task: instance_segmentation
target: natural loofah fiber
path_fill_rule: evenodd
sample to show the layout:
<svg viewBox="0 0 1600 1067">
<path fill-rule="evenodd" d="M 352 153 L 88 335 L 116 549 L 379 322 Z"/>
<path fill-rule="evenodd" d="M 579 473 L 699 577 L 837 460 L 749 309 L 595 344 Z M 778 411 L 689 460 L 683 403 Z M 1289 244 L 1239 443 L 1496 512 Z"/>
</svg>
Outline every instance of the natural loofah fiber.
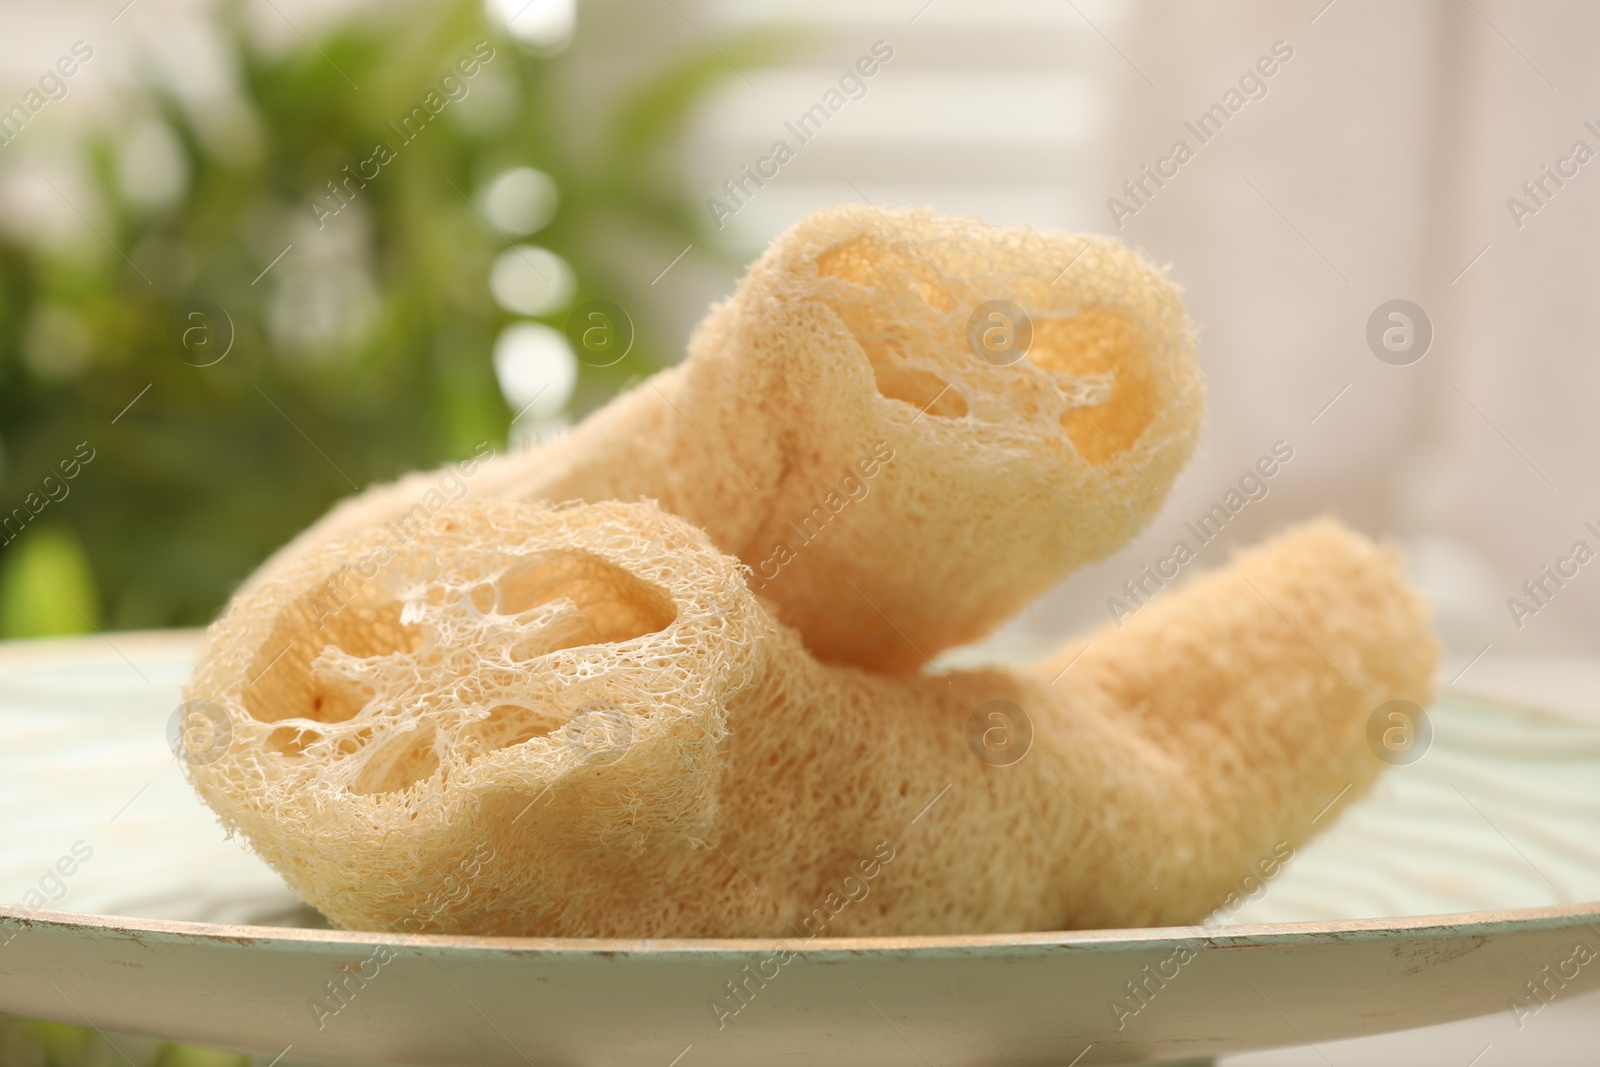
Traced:
<svg viewBox="0 0 1600 1067">
<path fill-rule="evenodd" d="M 318 544 L 237 598 L 211 630 L 187 697 L 217 703 L 232 720 L 232 743 L 216 760 L 188 768 L 198 791 L 303 896 L 341 926 L 497 934 L 650 937 L 973 933 L 1188 922 L 1200 919 L 1279 841 L 1299 842 L 1334 798 L 1355 796 L 1381 766 L 1364 743 L 1368 715 L 1392 697 L 1426 703 L 1439 649 L 1395 556 L 1330 522 L 1310 524 L 1156 600 L 1124 629 L 1107 628 L 1036 668 L 887 677 L 820 663 L 751 594 L 743 568 L 700 531 L 644 502 L 547 506 L 463 502 L 404 544 L 386 530 Z M 970 743 L 976 711 L 1009 701 L 1031 722 L 1032 743 L 1020 760 L 999 766 Z"/>
<path fill-rule="evenodd" d="M 688 359 L 618 398 L 562 441 L 530 454 L 496 459 L 472 481 L 473 497 L 552 502 L 649 499 L 706 530 L 714 543 L 751 567 L 754 585 L 819 658 L 891 672 L 916 670 L 940 650 L 979 638 L 1074 569 L 1118 549 L 1153 515 L 1195 444 L 1204 396 L 1191 331 L 1175 285 L 1115 238 L 1001 227 L 921 209 L 890 211 L 851 204 L 817 210 L 774 241 L 728 300 L 713 309 L 690 342 Z M 267 575 L 321 540 L 394 520 L 414 508 L 433 476 L 415 476 L 348 501 L 268 564 Z M 1027 320 L 974 315 L 993 300 L 1024 308 Z M 981 340 L 991 327 L 1003 353 L 1008 336 L 1017 351 L 999 355 Z M 1025 359 L 1019 339 L 1032 330 Z"/>
</svg>

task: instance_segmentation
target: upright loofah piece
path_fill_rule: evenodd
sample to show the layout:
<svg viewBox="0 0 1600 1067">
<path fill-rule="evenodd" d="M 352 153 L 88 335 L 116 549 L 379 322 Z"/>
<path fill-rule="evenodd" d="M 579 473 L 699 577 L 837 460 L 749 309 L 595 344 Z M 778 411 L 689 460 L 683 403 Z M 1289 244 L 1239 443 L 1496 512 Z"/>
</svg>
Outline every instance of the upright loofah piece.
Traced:
<svg viewBox="0 0 1600 1067">
<path fill-rule="evenodd" d="M 891 672 L 916 670 L 940 650 L 979 638 L 1071 571 L 1120 547 L 1152 516 L 1194 446 L 1204 397 L 1191 334 L 1175 285 L 1114 238 L 1006 228 L 920 209 L 890 212 L 851 204 L 818 210 L 781 235 L 752 267 L 731 298 L 713 309 L 690 343 L 688 360 L 616 399 L 555 446 L 490 463 L 472 482 L 474 497 L 551 501 L 649 498 L 708 531 L 714 543 L 750 566 L 755 587 L 820 658 Z M 273 561 L 267 574 L 310 544 L 397 518 L 416 508 L 433 478 L 415 476 L 345 503 Z M 998 300 L 1026 310 L 1025 319 L 993 304 Z"/>
<path fill-rule="evenodd" d="M 188 771 L 200 794 L 308 900 L 341 926 L 497 934 L 648 937 L 971 933 L 1198 921 L 1281 840 L 1299 842 L 1331 800 L 1355 796 L 1380 767 L 1363 740 L 1368 714 L 1393 697 L 1426 703 L 1439 650 L 1395 557 L 1330 522 L 1305 527 L 1150 605 L 1125 629 L 1106 629 L 1036 669 L 893 678 L 818 663 L 748 590 L 742 567 L 695 528 L 646 504 L 542 505 L 464 504 L 404 545 L 386 531 L 321 545 L 237 599 L 214 626 L 187 695 L 219 705 L 232 720 L 232 745 Z M 994 708 L 1011 705 L 1010 730 L 1031 722 L 1031 746 L 997 760 L 987 742 Z"/>
</svg>

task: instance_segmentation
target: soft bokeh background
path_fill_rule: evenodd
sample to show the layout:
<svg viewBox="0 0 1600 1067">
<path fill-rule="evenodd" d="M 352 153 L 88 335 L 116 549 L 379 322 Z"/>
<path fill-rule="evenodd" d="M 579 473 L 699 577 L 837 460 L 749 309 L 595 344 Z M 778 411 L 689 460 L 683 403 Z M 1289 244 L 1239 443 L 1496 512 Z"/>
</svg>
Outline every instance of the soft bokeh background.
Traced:
<svg viewBox="0 0 1600 1067">
<path fill-rule="evenodd" d="M 1505 201 L 1585 138 L 1595 15 L 1550 4 L 1535 18 L 1490 3 L 1209 5 L 1203 14 L 1143 4 L 732 2 L 412 5 L 142 1 L 0 7 L 0 108 L 18 101 L 77 40 L 94 54 L 0 151 L 0 507 L 44 506 L 0 552 L 0 634 L 13 635 L 203 624 L 255 562 L 343 493 L 416 466 L 556 435 L 630 379 L 678 359 L 691 326 L 770 237 L 814 205 L 845 199 L 935 206 L 1004 222 L 1119 231 L 1185 285 L 1212 391 L 1205 441 L 1164 513 L 1134 546 L 1043 598 L 1006 636 L 1024 644 L 1109 618 L 1105 601 L 1280 438 L 1297 457 L 1202 563 L 1295 518 L 1327 510 L 1403 543 L 1437 602 L 1453 656 L 1592 652 L 1600 586 L 1583 571 L 1519 628 L 1506 602 L 1585 534 L 1597 479 L 1586 421 L 1596 390 L 1593 235 L 1599 204 L 1585 165 L 1534 214 L 1514 219 Z M 720 228 L 704 203 L 880 39 L 895 57 L 776 178 Z M 312 204 L 479 39 L 497 56 L 339 215 L 320 220 Z M 1116 219 L 1106 202 L 1177 139 L 1279 41 L 1294 57 L 1136 213 Z M 582 365 L 559 336 L 574 305 L 596 297 L 622 304 L 638 331 L 633 351 L 614 367 Z M 1380 363 L 1364 341 L 1368 315 L 1396 297 L 1420 304 L 1435 330 L 1429 355 L 1409 367 Z M 198 351 L 181 352 L 172 322 L 204 298 L 228 317 L 190 335 Z M 94 458 L 71 483 L 43 483 L 83 442 Z M 226 359 L 203 363 L 233 333 Z"/>
<path fill-rule="evenodd" d="M 115 0 L 38 5 L 0 2 L 0 110 L 19 102 L 78 40 L 94 53 L 0 150 L 0 519 L 27 508 L 25 530 L 0 536 L 0 637 L 203 624 L 260 558 L 345 493 L 413 467 L 555 436 L 630 380 L 677 360 L 691 326 L 774 234 L 814 205 L 843 200 L 927 205 L 1002 222 L 1119 232 L 1184 285 L 1212 395 L 1202 447 L 1162 514 L 1134 544 L 1043 597 L 1001 638 L 1020 649 L 1108 619 L 1106 601 L 1281 439 L 1295 458 L 1202 555 L 1203 566 L 1293 520 L 1328 510 L 1400 543 L 1437 604 L 1451 659 L 1444 681 L 1541 656 L 1553 664 L 1600 653 L 1600 564 L 1584 567 L 1519 626 L 1507 602 L 1580 539 L 1600 549 L 1597 442 L 1600 161 L 1529 201 L 1522 187 L 1582 141 L 1600 151 L 1599 13 L 1570 1 L 1525 8 L 1505 1 L 1167 4 L 1087 0 L 618 0 L 375 4 L 302 0 Z M 895 57 L 751 202 L 719 228 L 704 203 L 879 40 Z M 339 215 L 321 220 L 311 204 L 353 165 L 481 39 L 495 56 Z M 1280 41 L 1293 57 L 1133 215 L 1117 219 L 1106 204 L 1231 88 Z M 570 309 L 591 298 L 620 303 L 638 330 L 628 357 L 604 369 L 577 361 L 562 334 Z M 1393 298 L 1421 305 L 1435 334 L 1427 356 L 1405 367 L 1379 361 L 1365 340 L 1369 316 Z M 1506 201 L 1515 195 L 1539 210 L 1516 219 Z M 187 320 L 202 299 L 225 313 Z"/>
</svg>

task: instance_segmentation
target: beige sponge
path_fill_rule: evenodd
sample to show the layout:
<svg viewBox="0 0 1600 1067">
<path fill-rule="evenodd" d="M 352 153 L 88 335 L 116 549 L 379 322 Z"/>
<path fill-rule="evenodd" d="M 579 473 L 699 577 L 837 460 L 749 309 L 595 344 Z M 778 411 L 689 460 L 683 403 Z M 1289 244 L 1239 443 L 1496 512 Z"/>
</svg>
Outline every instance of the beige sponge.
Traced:
<svg viewBox="0 0 1600 1067">
<path fill-rule="evenodd" d="M 214 627 L 186 694 L 228 716 L 232 742 L 188 768 L 202 796 L 306 899 L 343 927 L 488 934 L 648 937 L 974 933 L 1198 921 L 1282 841 L 1298 842 L 1330 801 L 1355 796 L 1381 766 L 1363 740 L 1369 714 L 1393 697 L 1426 703 L 1439 649 L 1394 556 L 1329 522 L 1309 525 L 1149 605 L 1126 629 L 1105 629 L 1033 671 L 979 670 L 898 679 L 820 663 L 757 602 L 741 565 L 688 523 L 641 502 L 556 507 L 463 503 L 405 544 L 387 530 L 320 545 L 237 599 Z"/>
<path fill-rule="evenodd" d="M 840 206 L 816 211 L 775 240 L 728 300 L 713 309 L 690 342 L 689 359 L 611 402 L 564 440 L 530 454 L 496 459 L 471 480 L 473 497 L 551 501 L 649 498 L 707 531 L 714 543 L 751 567 L 751 583 L 820 658 L 886 671 L 916 670 L 940 650 L 979 638 L 1077 567 L 1120 548 L 1153 514 L 1192 450 L 1201 418 L 1204 388 L 1177 287 L 1115 238 L 1009 228 L 917 210 Z M 425 474 L 371 491 L 341 506 L 271 562 L 268 574 L 311 544 L 425 510 L 420 501 L 437 479 Z"/>
</svg>

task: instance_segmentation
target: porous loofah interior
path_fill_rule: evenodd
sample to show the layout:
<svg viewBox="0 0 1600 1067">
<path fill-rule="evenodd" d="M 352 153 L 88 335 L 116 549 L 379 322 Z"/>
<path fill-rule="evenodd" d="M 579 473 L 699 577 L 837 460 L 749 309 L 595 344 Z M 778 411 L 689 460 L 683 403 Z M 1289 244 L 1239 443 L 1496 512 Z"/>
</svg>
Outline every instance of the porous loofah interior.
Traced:
<svg viewBox="0 0 1600 1067">
<path fill-rule="evenodd" d="M 1165 408 L 1184 416 L 1163 429 L 1169 435 L 1195 420 L 1190 393 L 1197 392 L 1192 367 L 1180 365 L 1187 324 L 1162 306 L 1149 268 L 1134 269 L 1126 251 L 1102 241 L 1085 238 L 1065 270 L 1100 271 L 1088 285 L 1044 280 L 1062 236 L 975 226 L 952 227 L 913 217 L 901 221 L 915 236 L 860 235 L 825 251 L 815 259 L 822 300 L 843 322 L 869 361 L 878 393 L 935 418 L 973 417 L 999 424 L 1057 422 L 1080 459 L 1094 466 L 1127 454 Z M 975 358 L 968 321 L 984 303 L 1004 299 L 1022 308 L 1031 337 L 1024 356 L 996 363 Z M 1168 352 L 1155 352 L 1147 319 L 1155 319 L 1169 338 Z M 1111 291 L 1097 291 L 1107 280 L 1133 283 Z"/>
<path fill-rule="evenodd" d="M 354 581 L 360 573 L 347 568 L 282 608 L 272 620 L 270 637 L 257 657 L 275 657 L 241 693 L 242 706 L 256 720 L 274 725 L 265 746 L 289 758 L 321 758 L 345 767 L 351 793 L 393 793 L 433 776 L 452 754 L 469 762 L 483 752 L 515 746 L 566 725 L 561 709 L 532 698 L 524 665 L 562 649 L 629 641 L 664 629 L 676 616 L 667 594 L 585 551 L 537 551 L 487 563 L 476 573 L 424 575 L 403 565 L 373 581 Z M 466 713 L 482 710 L 482 718 L 464 718 L 458 729 L 442 735 L 435 720 L 441 699 Z M 465 672 L 457 660 L 465 649 L 485 650 L 487 669 Z M 430 685 L 447 676 L 453 680 L 447 692 L 430 691 Z"/>
<path fill-rule="evenodd" d="M 748 686 L 760 646 L 750 633 L 767 625 L 735 564 L 711 547 L 699 531 L 643 505 L 599 504 L 578 510 L 498 503 L 463 505 L 402 545 L 383 529 L 306 555 L 295 566 L 241 597 L 215 625 L 187 694 L 221 705 L 233 723 L 233 741 L 219 760 L 187 768 L 197 788 L 306 898 L 342 922 L 371 922 L 370 914 L 404 914 L 406 887 L 385 876 L 418 848 L 443 857 L 487 840 L 533 864 L 552 849 L 614 845 L 659 831 L 690 833 L 712 816 L 717 743 L 725 733 L 725 701 Z M 516 822 L 536 799 L 567 813 L 571 826 L 534 833 L 534 816 Z M 634 798 L 645 787 L 659 802 L 642 812 Z M 641 538 L 639 514 L 660 530 Z M 351 901 L 376 910 L 360 919 Z M 375 878 L 381 888 L 352 888 Z"/>
<path fill-rule="evenodd" d="M 1102 404 L 1072 404 L 1058 419 L 1081 456 L 1093 464 L 1103 463 L 1135 444 L 1155 415 L 1156 399 L 1143 324 L 1123 309 L 1094 307 L 1068 318 L 1043 318 L 1033 323 L 1034 339 L 1028 358 L 1047 372 L 1079 377 L 1109 377 L 1111 387 Z"/>
</svg>

